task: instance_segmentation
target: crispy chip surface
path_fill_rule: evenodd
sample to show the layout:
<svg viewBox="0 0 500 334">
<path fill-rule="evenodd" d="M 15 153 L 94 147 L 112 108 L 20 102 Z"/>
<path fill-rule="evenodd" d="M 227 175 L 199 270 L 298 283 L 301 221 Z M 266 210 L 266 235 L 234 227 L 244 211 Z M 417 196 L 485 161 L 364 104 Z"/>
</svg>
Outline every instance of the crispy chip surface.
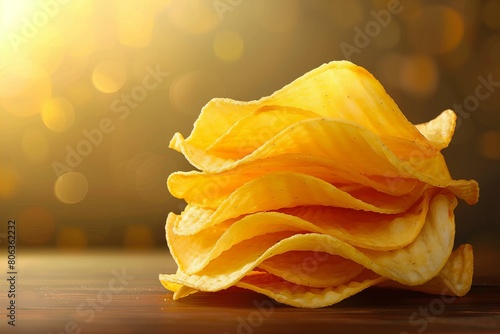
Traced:
<svg viewBox="0 0 500 334">
<path fill-rule="evenodd" d="M 336 61 L 321 66 L 307 73 L 273 94 L 256 101 L 242 102 L 226 99 L 213 99 L 202 110 L 187 141 L 191 144 L 204 148 L 210 146 L 241 119 L 261 108 L 271 106 L 284 106 L 313 112 L 323 117 L 339 119 L 355 123 L 378 135 L 392 136 L 413 141 L 425 147 L 431 151 L 435 151 L 434 146 L 419 132 L 417 128 L 406 119 L 396 104 L 385 91 L 381 84 L 366 70 L 347 61 Z"/>
<path fill-rule="evenodd" d="M 240 280 L 236 286 L 264 294 L 282 303 L 297 307 L 314 308 L 329 306 L 339 302 L 371 286 L 378 286 L 426 292 L 432 294 L 456 296 L 463 296 L 469 291 L 472 281 L 473 262 L 472 247 L 466 244 L 461 246 L 452 253 L 446 264 L 437 276 L 424 284 L 410 287 L 393 282 L 366 270 L 345 283 L 327 288 L 316 288 L 305 285 L 295 284 L 274 275 L 264 272 L 253 272 Z M 200 291 L 180 284 L 178 290 L 175 290 L 174 299 L 179 299 Z M 166 281 L 162 281 L 166 288 L 172 290 Z"/>
<path fill-rule="evenodd" d="M 431 202 L 426 221 L 415 241 L 403 248 L 390 251 L 381 251 L 358 249 L 334 237 L 328 235 L 315 233 L 296 234 L 290 231 L 268 233 L 239 243 L 222 253 L 201 270 L 193 274 L 187 274 L 179 269 L 175 275 L 162 275 L 160 279 L 187 286 L 204 291 L 216 291 L 224 289 L 234 284 L 265 260 L 273 256 L 291 251 L 308 251 L 323 252 L 349 259 L 380 275 L 405 285 L 413 286 L 423 284 L 438 274 L 446 262 L 452 250 L 455 229 L 453 212 L 456 202 L 454 196 L 447 194 L 436 196 Z"/>
<path fill-rule="evenodd" d="M 240 219 L 230 220 L 203 230 L 193 235 L 181 236 L 174 232 L 174 226 L 178 216 L 170 213 L 166 227 L 167 238 L 170 250 L 180 269 L 187 273 L 194 273 L 200 271 L 213 259 L 240 242 L 270 233 L 285 231 L 300 233 L 312 232 L 326 234 L 337 238 L 356 247 L 377 250 L 392 250 L 401 248 L 413 242 L 421 230 L 427 217 L 429 198 L 427 194 L 423 200 L 405 214 L 389 215 L 384 215 L 371 212 L 346 210 L 341 208 L 319 206 L 307 207 L 299 207 L 273 212 L 261 212 L 246 216 Z"/>
<path fill-rule="evenodd" d="M 169 146 L 181 153 L 198 171 L 172 173 L 166 182 L 171 195 L 186 201 L 187 205 L 181 214 L 169 213 L 165 227 L 168 246 L 178 268 L 176 274 L 160 274 L 160 282 L 179 299 L 200 291 L 215 292 L 235 286 L 264 294 L 282 303 L 299 307 L 321 307 L 334 304 L 371 286 L 407 289 L 442 295 L 464 296 L 472 286 L 473 254 L 471 245 L 463 245 L 452 252 L 455 233 L 454 209 L 459 198 L 470 204 L 477 203 L 479 196 L 479 184 L 473 180 L 456 180 L 452 178 L 441 150 L 449 146 L 456 124 L 456 114 L 451 110 L 446 110 L 429 122 L 412 125 L 376 79 L 366 70 L 346 61 L 325 64 L 307 73 L 271 95 L 255 101 L 243 102 L 226 99 L 213 99 L 203 108 L 188 138 L 176 132 Z"/>
<path fill-rule="evenodd" d="M 233 192 L 217 206 L 215 203 L 208 205 L 208 209 L 188 204 L 181 216 L 174 226 L 175 233 L 181 235 L 191 235 L 228 219 L 261 211 L 267 211 L 306 205 L 313 206 L 319 205 L 345 208 L 391 214 L 404 212 L 416 203 L 425 190 L 425 185 L 418 186 L 409 194 L 401 196 L 392 196 L 367 189 L 355 190 L 350 193 L 342 190 L 320 179 L 304 174 L 288 172 L 278 172 L 267 174 L 245 184 Z"/>
<path fill-rule="evenodd" d="M 476 181 L 452 180 L 442 154 L 429 155 L 414 145 L 412 141 L 396 138 L 389 138 L 386 143 L 373 133 L 357 125 L 334 119 L 322 118 L 314 118 L 305 120 L 287 128 L 266 142 L 250 154 L 237 160 L 223 158 L 212 155 L 182 139 L 176 140 L 174 146 L 195 166 L 204 171 L 215 173 L 234 168 L 251 161 L 288 154 L 307 154 L 320 157 L 340 163 L 348 168 L 352 167 L 367 175 L 416 179 L 436 187 L 446 187 L 471 204 L 477 202 L 478 194 L 478 187 Z M 390 149 L 389 142 L 400 155 Z M 392 185 L 397 188 L 397 182 Z"/>
</svg>

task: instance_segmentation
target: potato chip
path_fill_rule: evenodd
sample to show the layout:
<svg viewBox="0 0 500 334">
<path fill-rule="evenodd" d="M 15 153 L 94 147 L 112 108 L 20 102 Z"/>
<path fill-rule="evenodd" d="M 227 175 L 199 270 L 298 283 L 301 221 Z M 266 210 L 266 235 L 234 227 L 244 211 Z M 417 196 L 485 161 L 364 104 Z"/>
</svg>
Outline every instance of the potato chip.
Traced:
<svg viewBox="0 0 500 334">
<path fill-rule="evenodd" d="M 472 246 L 468 244 L 464 244 L 459 247 L 452 253 L 445 266 L 438 275 L 423 285 L 410 287 L 403 286 L 395 282 L 391 281 L 385 282 L 381 285 L 386 287 L 403 288 L 427 293 L 432 294 L 456 296 L 464 296 L 470 289 L 472 285 L 474 263 Z"/>
<path fill-rule="evenodd" d="M 415 179 L 398 177 L 394 178 L 362 174 L 364 172 L 353 167 L 348 167 L 329 159 L 303 154 L 285 154 L 283 155 L 250 161 L 228 170 L 216 173 L 199 172 L 195 171 L 187 172 L 176 172 L 169 175 L 167 183 L 170 193 L 177 198 L 185 199 L 188 203 L 204 207 L 220 204 L 228 196 L 235 190 L 245 184 L 267 173 L 285 171 L 307 174 L 323 180 L 340 188 L 355 184 L 365 186 L 386 194 L 397 196 L 405 195 L 411 192 L 419 181 Z"/>
<path fill-rule="evenodd" d="M 240 119 L 225 133 L 207 148 L 207 152 L 223 158 L 236 159 L 241 158 L 255 150 L 268 140 L 289 126 L 300 121 L 310 118 L 316 118 L 321 116 L 314 112 L 291 107 L 281 106 L 265 106 L 256 110 L 250 114 Z M 256 129 L 260 129 L 257 133 L 256 134 Z"/>
<path fill-rule="evenodd" d="M 435 151 L 430 143 L 404 116 L 396 104 L 385 91 L 381 84 L 366 70 L 347 61 L 336 61 L 321 66 L 305 74 L 288 85 L 269 96 L 256 101 L 242 102 L 226 99 L 213 99 L 202 110 L 187 141 L 191 145 L 204 149 L 211 145 L 241 119 L 262 107 L 269 106 L 280 106 L 291 107 L 314 112 L 323 117 L 333 118 L 355 123 L 378 135 L 394 136 L 412 141 L 433 152 Z M 180 135 L 175 136 L 173 142 L 176 142 Z"/>
<path fill-rule="evenodd" d="M 439 116 L 434 119 L 430 121 L 425 123 L 417 124 L 416 127 L 437 149 L 442 149 L 447 147 L 451 141 L 455 129 L 456 123 L 456 114 L 451 110 L 449 109 L 442 112 Z"/>
<path fill-rule="evenodd" d="M 289 282 L 310 287 L 325 288 L 344 284 L 356 277 L 364 270 L 363 266 L 351 260 L 346 259 L 340 256 L 321 252 L 303 251 L 292 251 L 274 256 L 262 262 L 258 267 L 273 275 L 281 278 Z"/>
<path fill-rule="evenodd" d="M 293 284 L 271 274 L 261 273 L 244 277 L 236 286 L 258 292 L 266 295 L 282 303 L 297 307 L 314 308 L 332 305 L 362 290 L 375 285 L 394 287 L 440 295 L 461 296 L 465 295 L 470 289 L 472 280 L 472 250 L 470 245 L 463 245 L 453 252 L 445 266 L 439 274 L 430 281 L 418 286 L 409 287 L 404 285 L 391 283 L 386 279 L 366 270 L 355 278 L 342 285 L 321 289 L 308 287 L 303 285 Z"/>
<path fill-rule="evenodd" d="M 377 80 L 368 71 L 349 62 L 328 63 L 304 75 L 270 96 L 255 101 L 243 102 L 226 99 L 213 99 L 203 109 L 188 138 L 176 132 L 169 146 L 180 152 L 198 171 L 172 173 L 167 180 L 168 189 L 173 196 L 186 200 L 187 206 L 180 216 L 170 212 L 166 226 L 167 243 L 178 268 L 175 274 L 160 275 L 160 282 L 179 299 L 200 291 L 215 292 L 234 286 L 259 292 L 286 304 L 301 307 L 320 307 L 334 304 L 372 285 L 462 296 L 469 290 L 472 282 L 473 258 L 471 245 L 464 245 L 452 253 L 455 231 L 454 210 L 458 197 L 470 204 L 477 203 L 480 188 L 475 180 L 453 180 L 441 151 L 449 145 L 456 125 L 456 114 L 448 109 L 429 122 L 413 125 L 405 117 Z"/>
<path fill-rule="evenodd" d="M 352 195 L 320 179 L 304 174 L 288 172 L 277 172 L 264 175 L 241 186 L 220 203 L 207 203 L 208 209 L 188 204 L 181 216 L 181 219 L 177 221 L 174 227 L 175 233 L 181 235 L 191 235 L 225 220 L 261 211 L 266 211 L 298 206 L 311 205 L 319 205 L 339 207 L 383 213 L 400 213 L 405 211 L 417 201 L 425 190 L 425 185 L 418 186 L 410 194 L 402 196 L 393 196 L 366 189 L 352 192 Z"/>
<path fill-rule="evenodd" d="M 250 275 L 245 277 L 240 281 L 235 284 L 235 286 L 257 292 L 268 296 L 281 303 L 297 307 L 308 308 L 316 308 L 328 306 L 339 302 L 367 288 L 382 282 L 386 279 L 368 270 L 364 270 L 361 274 L 344 284 L 325 288 L 317 288 L 291 283 L 271 274 L 263 273 L 259 275 Z"/>
<path fill-rule="evenodd" d="M 403 214 L 385 215 L 372 212 L 347 210 L 340 208 L 319 206 L 290 208 L 274 212 L 261 212 L 246 216 L 240 219 L 228 220 L 219 224 L 203 230 L 193 235 L 184 236 L 174 233 L 174 227 L 179 216 L 170 214 L 167 220 L 166 231 L 167 239 L 170 251 L 180 269 L 188 274 L 200 271 L 213 259 L 240 242 L 270 233 L 289 231 L 299 233 L 309 232 L 320 233 L 333 236 L 356 247 L 377 250 L 392 250 L 401 248 L 413 242 L 421 230 L 427 216 L 429 196 L 425 195 L 422 201 Z"/>
<path fill-rule="evenodd" d="M 233 285 L 268 258 L 291 251 L 308 251 L 323 252 L 349 259 L 382 276 L 408 286 L 421 285 L 437 275 L 443 267 L 451 253 L 455 231 L 453 209 L 457 203 L 454 196 L 447 194 L 439 194 L 431 202 L 425 224 L 414 242 L 403 248 L 390 251 L 382 251 L 358 249 L 332 236 L 317 233 L 295 234 L 291 232 L 279 232 L 269 233 L 238 243 L 214 259 L 202 270 L 194 274 L 187 274 L 180 270 L 174 275 L 161 275 L 162 280 L 179 284 L 203 291 L 219 291 Z"/>
<path fill-rule="evenodd" d="M 347 168 L 352 167 L 367 175 L 386 176 L 389 183 L 392 177 L 405 178 L 413 178 L 437 187 L 446 187 L 471 204 L 477 202 L 478 194 L 478 187 L 476 181 L 452 180 L 450 176 L 443 157 L 440 153 L 430 157 L 424 152 L 416 148 L 405 153 L 406 157 L 401 159 L 392 152 L 382 140 L 374 134 L 356 125 L 332 119 L 314 118 L 299 122 L 292 126 L 287 128 L 265 143 L 252 153 L 239 160 L 225 159 L 211 155 L 185 141 L 178 141 L 173 145 L 182 152 L 193 165 L 205 171 L 215 173 L 234 168 L 247 162 L 285 154 L 307 154 L 325 158 L 344 164 Z M 391 143 L 399 145 L 395 138 Z M 392 185 L 397 188 L 397 183 Z"/>
<path fill-rule="evenodd" d="M 339 302 L 371 286 L 378 286 L 409 290 L 419 291 L 432 294 L 456 296 L 464 296 L 469 290 L 472 283 L 473 260 L 472 249 L 471 245 L 462 245 L 454 251 L 439 274 L 429 281 L 421 285 L 411 287 L 399 284 L 377 275 L 367 269 L 354 278 L 340 285 L 320 289 L 311 287 L 306 285 L 294 284 L 279 277 L 265 272 L 253 272 L 241 279 L 235 286 L 254 291 L 264 294 L 282 303 L 298 307 L 315 308 L 328 306 Z M 176 300 L 200 291 L 186 286 L 179 286 L 173 295 Z M 164 280 L 162 284 L 168 284 Z M 173 291 L 166 285 L 167 289 Z"/>
<path fill-rule="evenodd" d="M 231 168 L 246 161 L 260 159 L 290 153 L 308 154 L 316 156 L 320 156 L 355 167 L 367 167 L 359 162 L 372 161 L 374 166 L 370 166 L 371 174 L 379 174 L 394 169 L 388 159 L 408 164 L 406 160 L 399 160 L 382 139 L 374 133 L 356 124 L 333 118 L 310 118 L 293 124 L 265 142 L 249 155 L 237 160 L 224 158 L 211 154 L 205 149 L 194 145 L 178 136 L 174 136 L 171 142 L 171 147 L 183 153 L 192 164 L 202 170 L 215 172 Z M 407 159 L 410 154 L 418 154 L 423 159 L 435 156 L 416 146 L 414 141 L 393 137 L 387 137 L 387 142 L 394 143 L 396 151 Z M 412 149 L 406 152 L 401 148 L 403 142 Z M 352 150 L 356 150 L 359 154 L 354 155 Z M 253 131 L 259 131 L 259 128 L 252 128 Z M 248 140 L 246 137 L 241 140 Z M 236 150 L 239 144 L 236 144 Z"/>
</svg>

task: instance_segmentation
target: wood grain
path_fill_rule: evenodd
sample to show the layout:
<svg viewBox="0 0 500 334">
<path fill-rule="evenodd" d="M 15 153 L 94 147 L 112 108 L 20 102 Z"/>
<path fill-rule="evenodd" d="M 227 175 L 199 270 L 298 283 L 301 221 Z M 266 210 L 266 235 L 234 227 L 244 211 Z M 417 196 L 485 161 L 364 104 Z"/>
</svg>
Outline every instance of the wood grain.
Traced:
<svg viewBox="0 0 500 334">
<path fill-rule="evenodd" d="M 481 282 L 477 282 L 468 295 L 445 303 L 440 297 L 411 292 L 380 289 L 369 289 L 334 306 L 320 309 L 300 309 L 278 304 L 261 295 L 236 288 L 216 294 L 199 293 L 179 301 L 172 301 L 172 294 L 163 288 L 158 280 L 158 273 L 170 273 L 175 271 L 175 264 L 167 252 L 122 253 L 106 251 L 84 253 L 22 252 L 18 254 L 18 286 L 16 327 L 7 326 L 3 316 L 7 299 L 2 285 L 0 306 L 2 311 L 1 333 L 222 333 L 441 333 L 500 333 L 500 289 L 498 277 L 487 277 Z"/>
</svg>

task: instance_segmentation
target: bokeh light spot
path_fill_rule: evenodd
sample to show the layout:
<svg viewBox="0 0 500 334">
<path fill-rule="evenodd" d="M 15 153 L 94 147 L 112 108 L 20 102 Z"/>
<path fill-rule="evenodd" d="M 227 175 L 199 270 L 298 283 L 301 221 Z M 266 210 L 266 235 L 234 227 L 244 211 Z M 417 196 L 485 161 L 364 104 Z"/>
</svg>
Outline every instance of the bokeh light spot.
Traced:
<svg viewBox="0 0 500 334">
<path fill-rule="evenodd" d="M 87 245 L 87 237 L 84 231 L 80 228 L 71 226 L 72 227 L 62 227 L 59 231 L 57 237 L 57 246 L 60 248 L 76 250 L 84 249 Z"/>
<path fill-rule="evenodd" d="M 55 223 L 53 215 L 50 211 L 43 207 L 38 205 L 36 206 L 31 206 L 26 208 L 18 214 L 18 225 L 17 223 L 19 241 L 29 245 L 42 245 L 47 243 L 53 236 L 55 229 Z"/>
<path fill-rule="evenodd" d="M 82 201 L 86 196 L 88 192 L 88 182 L 86 176 L 78 172 L 69 172 L 60 176 L 57 180 L 55 184 L 54 190 L 55 194 L 59 201 L 66 204 L 74 204 Z"/>
<path fill-rule="evenodd" d="M 244 43 L 241 37 L 236 32 L 225 31 L 217 34 L 214 40 L 213 47 L 215 53 L 218 58 L 223 61 L 229 62 L 233 62 L 241 58 L 244 50 Z"/>
<path fill-rule="evenodd" d="M 123 242 L 125 248 L 134 250 L 147 249 L 154 247 L 154 241 L 151 229 L 147 226 L 136 224 L 131 225 L 127 226 L 124 233 Z"/>
<path fill-rule="evenodd" d="M 7 77 L 2 77 L 0 84 L 1 89 L 5 80 L 6 85 L 10 80 L 10 84 L 15 88 L 8 89 L 12 95 L 2 96 L 2 92 L 0 92 L 0 105 L 8 111 L 17 116 L 25 117 L 40 113 L 43 103 L 51 96 L 52 88 L 51 80 L 47 72 L 37 65 L 25 63 L 28 67 L 19 72 L 15 71 L 18 67 L 15 65 L 11 65 L 8 70 L 2 73 L 2 76 L 7 75 Z"/>
<path fill-rule="evenodd" d="M 51 98 L 45 102 L 42 108 L 41 115 L 43 121 L 46 126 L 51 130 L 55 132 L 63 132 L 69 129 L 73 125 L 75 118 L 75 113 L 74 108 L 70 101 L 64 98 Z"/>
<path fill-rule="evenodd" d="M 400 86 L 407 92 L 415 97 L 424 98 L 430 96 L 436 91 L 439 79 L 439 75 L 437 66 L 434 60 L 431 57 L 415 55 L 417 56 L 411 56 L 405 57 L 402 63 L 400 75 Z"/>
<path fill-rule="evenodd" d="M 408 26 L 409 39 L 415 50 L 423 53 L 438 54 L 449 52 L 456 48 L 462 40 L 465 28 L 462 16 L 453 8 L 440 5 L 430 5 L 423 8 L 414 15 Z"/>
<path fill-rule="evenodd" d="M 479 139 L 479 148 L 480 152 L 485 158 L 493 160 L 500 160 L 500 130 L 491 130 L 481 135 Z"/>
<path fill-rule="evenodd" d="M 126 79 L 126 70 L 124 64 L 120 60 L 116 59 L 108 59 L 100 62 L 94 69 L 92 75 L 92 80 L 95 87 L 100 91 L 104 93 L 112 93 L 117 91 L 122 88 L 125 83 Z"/>
</svg>

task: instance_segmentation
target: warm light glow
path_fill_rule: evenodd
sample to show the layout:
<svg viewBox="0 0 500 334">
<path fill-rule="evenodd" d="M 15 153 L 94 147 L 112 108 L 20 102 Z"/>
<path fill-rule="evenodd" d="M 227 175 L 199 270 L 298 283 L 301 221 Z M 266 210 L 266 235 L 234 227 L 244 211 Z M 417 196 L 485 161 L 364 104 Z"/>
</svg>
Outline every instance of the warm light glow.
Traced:
<svg viewBox="0 0 500 334">
<path fill-rule="evenodd" d="M 409 31 L 410 32 L 409 39 L 415 49 L 421 52 L 428 53 L 439 54 L 449 52 L 456 48 L 462 40 L 465 31 L 464 20 L 462 16 L 455 9 L 440 5 L 432 5 L 424 7 L 413 16 L 410 22 Z"/>
<path fill-rule="evenodd" d="M 261 28 L 270 32 L 277 33 L 287 33 L 291 31 L 296 27 L 298 18 L 300 13 L 300 3 L 296 0 L 276 0 L 274 1 L 265 1 L 255 2 L 253 9 L 254 19 Z"/>
<path fill-rule="evenodd" d="M 130 249 L 134 249 L 134 250 L 151 248 L 153 245 L 153 238 L 152 233 L 150 228 L 146 226 L 137 224 L 134 224 L 127 227 L 124 234 L 123 241 L 125 248 Z"/>
<path fill-rule="evenodd" d="M 393 49 L 397 46 L 401 39 L 401 32 L 400 25 L 397 21 L 393 20 L 389 25 L 382 30 L 380 36 L 374 39 L 374 44 L 382 48 L 387 49 Z"/>
<path fill-rule="evenodd" d="M 155 154 L 142 162 L 137 168 L 135 174 L 135 183 L 136 189 L 140 196 L 148 202 L 155 203 L 164 203 L 169 197 L 168 189 L 164 186 L 166 183 L 166 177 L 163 172 L 168 164 L 166 158 Z"/>
<path fill-rule="evenodd" d="M 115 1 L 116 9 L 116 21 L 119 39 L 123 45 L 131 47 L 147 47 L 151 40 L 155 22 L 155 8 L 151 7 L 151 2 L 141 1 L 124 1 Z"/>
<path fill-rule="evenodd" d="M 402 63 L 400 75 L 400 86 L 409 93 L 417 97 L 427 97 L 434 93 L 438 85 L 439 75 L 437 66 L 435 62 L 431 57 L 421 56 L 409 56 L 404 58 Z"/>
<path fill-rule="evenodd" d="M 86 196 L 88 192 L 88 183 L 87 178 L 83 174 L 76 172 L 69 172 L 60 176 L 56 181 L 54 189 L 55 195 L 62 203 L 69 204 L 75 204 L 81 202 Z"/>
<path fill-rule="evenodd" d="M 220 19 L 214 9 L 212 1 L 194 0 L 190 0 L 188 1 L 175 1 L 168 7 L 168 15 L 171 22 L 180 29 L 189 33 L 196 34 L 205 34 L 211 31 L 220 23 Z"/>
<path fill-rule="evenodd" d="M 87 237 L 85 233 L 81 228 L 77 227 L 62 227 L 57 236 L 57 246 L 60 248 L 75 250 L 84 249 L 87 245 Z"/>
<path fill-rule="evenodd" d="M 35 0 L 11 1 L 13 0 L 0 0 L 0 26 L 4 32 L 17 28 L 23 23 L 23 19 L 27 19 L 28 14 L 32 11 L 37 1 Z"/>
<path fill-rule="evenodd" d="M 52 84 L 49 74 L 42 68 L 33 64 L 28 69 L 16 75 L 16 67 L 12 68 L 12 72 L 7 73 L 8 76 L 12 76 L 12 83 L 16 89 L 12 94 L 12 95 L 0 97 L 0 105 L 2 106 L 8 111 L 17 116 L 25 117 L 39 113 L 46 99 L 50 97 L 52 89 Z"/>
<path fill-rule="evenodd" d="M 342 0 L 330 0 L 329 3 L 330 7 L 329 12 L 332 24 L 338 27 L 343 28 L 350 28 L 355 26 L 361 22 L 364 18 L 364 12 L 363 7 L 359 1 L 357 0 L 346 1 Z"/>
<path fill-rule="evenodd" d="M 499 18 L 500 12 L 500 2 L 496 0 L 491 0 L 487 2 L 486 3 L 482 9 L 482 15 L 483 21 L 489 28 L 494 29 L 500 29 L 500 22 Z"/>
<path fill-rule="evenodd" d="M 26 245 L 83 248 L 105 242 L 111 246 L 147 247 L 159 242 L 155 225 L 169 211 L 179 211 L 178 201 L 170 195 L 165 183 L 170 172 L 191 168 L 179 154 L 168 148 L 169 137 L 177 131 L 187 136 L 204 104 L 217 97 L 248 101 L 268 95 L 291 80 L 323 63 L 347 58 L 374 74 L 410 120 L 430 120 L 446 107 L 455 110 L 458 116 L 452 149 L 446 152 L 455 163 L 463 157 L 476 157 L 449 167 L 452 173 L 467 175 L 473 172 L 487 179 L 495 168 L 485 167 L 499 162 L 498 143 L 500 92 L 500 1 L 486 0 L 478 4 L 470 1 L 436 3 L 431 1 L 343 0 L 313 1 L 291 0 L 0 0 L 0 199 L 13 217 L 30 208 L 21 218 L 34 220 L 28 226 Z M 37 213 L 49 228 L 43 230 L 36 223 Z M 43 234 L 39 243 L 30 241 L 36 230 Z M 117 221 L 124 227 L 133 224 L 141 225 L 122 231 L 114 225 Z M 94 225 L 102 232 L 96 240 Z M 392 5 L 397 7 L 397 12 L 387 14 Z M 142 241 L 133 240 L 134 234 L 141 235 Z"/>
<path fill-rule="evenodd" d="M 34 206 L 29 206 L 21 211 L 18 216 L 19 223 L 18 225 L 20 241 L 30 245 L 42 245 L 48 242 L 53 236 L 55 229 L 55 222 L 53 214 L 47 209 L 39 205 Z"/>
<path fill-rule="evenodd" d="M 47 100 L 43 106 L 41 114 L 44 124 L 51 130 L 55 132 L 63 132 L 68 130 L 73 125 L 75 117 L 75 112 L 72 104 L 67 99 L 61 98 L 52 98 Z"/>
<path fill-rule="evenodd" d="M 6 165 L 0 165 L 0 198 L 5 199 L 13 197 L 16 192 L 18 188 L 19 182 L 17 174 L 14 168 L 10 166 Z"/>
<path fill-rule="evenodd" d="M 100 62 L 94 69 L 92 76 L 92 80 L 95 87 L 100 91 L 104 93 L 112 93 L 117 91 L 122 88 L 125 83 L 126 79 L 126 70 L 124 64 L 118 59 L 110 59 Z"/>
<path fill-rule="evenodd" d="M 236 61 L 241 58 L 244 48 L 244 43 L 241 37 L 237 33 L 233 32 L 226 31 L 220 33 L 216 35 L 214 42 L 213 48 L 216 55 L 220 60 L 228 62 L 232 62 Z"/>
<path fill-rule="evenodd" d="M 213 97 L 219 92 L 217 90 L 220 84 L 215 76 L 211 72 L 205 71 L 194 71 L 184 74 L 173 82 L 170 88 L 170 99 L 176 111 L 184 113 L 198 113 L 202 106 L 208 102 Z"/>
<path fill-rule="evenodd" d="M 479 139 L 479 146 L 481 154 L 488 159 L 493 160 L 500 160 L 500 131 L 494 130 L 484 133 Z"/>
<path fill-rule="evenodd" d="M 30 128 L 25 131 L 22 138 L 22 145 L 23 151 L 27 158 L 31 161 L 38 164 L 42 163 L 47 160 L 48 155 L 49 147 L 48 141 L 43 131 L 37 128 Z"/>
</svg>

